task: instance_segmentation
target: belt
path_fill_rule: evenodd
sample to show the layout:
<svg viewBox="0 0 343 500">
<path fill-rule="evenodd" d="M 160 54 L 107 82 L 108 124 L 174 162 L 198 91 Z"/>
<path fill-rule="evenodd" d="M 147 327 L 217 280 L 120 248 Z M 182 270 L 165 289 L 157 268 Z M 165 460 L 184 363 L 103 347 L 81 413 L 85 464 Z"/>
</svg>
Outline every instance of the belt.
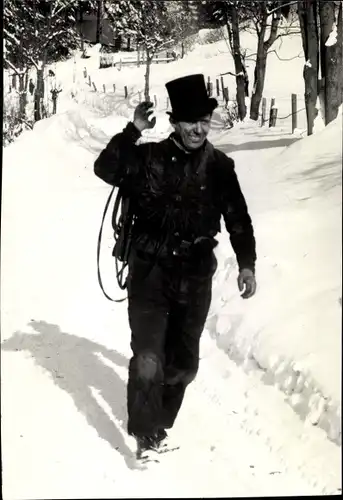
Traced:
<svg viewBox="0 0 343 500">
<path fill-rule="evenodd" d="M 194 241 L 182 240 L 175 246 L 172 249 L 172 255 L 175 257 L 187 258 L 194 257 L 202 257 L 210 254 L 213 249 L 218 245 L 218 241 L 211 237 L 197 237 Z"/>
</svg>

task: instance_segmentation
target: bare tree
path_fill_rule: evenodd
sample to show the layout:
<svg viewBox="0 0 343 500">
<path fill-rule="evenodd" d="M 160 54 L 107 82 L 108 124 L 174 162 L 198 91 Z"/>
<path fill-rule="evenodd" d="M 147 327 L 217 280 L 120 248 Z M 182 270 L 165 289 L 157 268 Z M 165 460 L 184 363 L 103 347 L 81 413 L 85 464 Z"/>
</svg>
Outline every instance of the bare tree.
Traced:
<svg viewBox="0 0 343 500">
<path fill-rule="evenodd" d="M 326 125 L 332 121 L 337 117 L 339 107 L 343 100 L 342 96 L 343 90 L 342 59 L 342 3 L 331 1 L 318 1 L 320 25 L 320 63 L 322 80 L 321 85 L 324 95 L 324 116 Z"/>
<path fill-rule="evenodd" d="M 48 52 L 56 42 L 68 44 L 71 39 L 75 39 L 77 33 L 74 27 L 75 19 L 72 8 L 75 2 L 71 0 L 52 0 L 48 2 L 43 2 L 39 0 L 33 0 L 29 2 L 21 2 L 17 0 L 6 0 L 4 15 L 4 36 L 6 47 L 5 64 L 15 72 L 19 78 L 20 106 L 20 115 L 25 119 L 25 109 L 27 97 L 28 72 L 31 67 L 36 68 L 35 103 L 35 121 L 42 119 L 42 102 L 44 95 L 44 69 L 48 59 Z"/>
<path fill-rule="evenodd" d="M 253 31 L 257 36 L 257 43 L 256 58 L 250 112 L 250 119 L 258 120 L 260 104 L 262 97 L 266 72 L 267 58 L 270 49 L 277 39 L 291 33 L 293 29 L 285 29 L 281 33 L 279 27 L 282 16 L 287 17 L 291 7 L 296 1 L 276 0 L 265 0 L 257 1 L 251 0 L 247 2 L 236 0 L 225 0 L 221 1 L 207 0 L 206 5 L 210 16 L 219 22 L 226 24 L 229 37 L 230 49 L 234 59 L 237 94 L 236 94 L 240 120 L 244 119 L 246 115 L 245 96 L 247 96 L 249 83 L 246 68 L 247 55 L 240 43 L 240 31 Z"/>
<path fill-rule="evenodd" d="M 100 43 L 101 37 L 102 27 L 103 13 L 104 9 L 103 0 L 97 0 L 97 10 L 96 21 L 97 19 L 96 26 L 96 43 Z"/>
<path fill-rule="evenodd" d="M 281 33 L 279 29 L 281 18 L 289 14 L 289 6 L 295 2 L 273 1 L 262 1 L 260 2 L 250 2 L 247 6 L 248 15 L 251 20 L 257 35 L 257 45 L 256 60 L 254 74 L 254 81 L 250 109 L 250 118 L 254 120 L 258 120 L 259 114 L 259 109 L 263 94 L 266 71 L 267 63 L 267 57 L 270 50 L 275 41 L 283 36 L 289 35 L 292 31 L 288 29 Z"/>
<path fill-rule="evenodd" d="M 318 82 L 319 60 L 319 41 L 318 18 L 317 0 L 299 0 L 298 5 L 298 11 L 301 29 L 303 49 L 304 49 L 305 61 L 303 72 L 305 87 L 305 101 L 307 120 L 307 132 L 309 136 L 313 133 L 313 126 L 317 111 L 316 110 L 317 95 L 319 94 Z"/>
<path fill-rule="evenodd" d="M 240 32 L 242 28 L 242 20 L 244 17 L 243 2 L 236 0 L 229 0 L 217 1 L 209 0 L 204 3 L 207 12 L 207 16 L 215 22 L 226 27 L 228 34 L 229 47 L 234 61 L 235 73 L 227 72 L 221 74 L 230 74 L 236 78 L 236 98 L 238 110 L 238 115 L 240 120 L 244 120 L 246 113 L 245 95 L 247 95 L 248 77 L 245 65 L 245 52 L 241 49 Z"/>
<path fill-rule="evenodd" d="M 244 120 L 246 113 L 245 97 L 246 95 L 246 87 L 245 83 L 247 74 L 244 62 L 244 58 L 241 49 L 239 27 L 239 17 L 236 3 L 230 5 L 229 12 L 231 23 L 227 20 L 227 26 L 231 51 L 234 60 L 236 77 L 236 89 L 237 87 L 236 97 L 238 109 L 238 115 L 240 120 Z"/>
<path fill-rule="evenodd" d="M 167 4 L 161 0 L 138 0 L 134 1 L 128 0 L 114 2 L 107 1 L 106 5 L 106 9 L 118 33 L 124 33 L 134 35 L 139 45 L 143 47 L 146 65 L 144 95 L 146 100 L 150 100 L 150 74 L 152 61 L 156 53 L 164 47 L 170 46 L 173 41 L 173 38 L 168 17 Z"/>
<path fill-rule="evenodd" d="M 197 24 L 196 10 L 196 5 L 190 4 L 190 2 L 186 1 L 181 2 L 177 0 L 170 0 L 166 2 L 168 21 L 168 30 L 172 35 L 173 39 L 176 44 L 181 44 L 181 58 L 183 58 L 185 54 L 185 45 L 184 40 L 189 36 L 196 33 L 198 29 Z"/>
</svg>

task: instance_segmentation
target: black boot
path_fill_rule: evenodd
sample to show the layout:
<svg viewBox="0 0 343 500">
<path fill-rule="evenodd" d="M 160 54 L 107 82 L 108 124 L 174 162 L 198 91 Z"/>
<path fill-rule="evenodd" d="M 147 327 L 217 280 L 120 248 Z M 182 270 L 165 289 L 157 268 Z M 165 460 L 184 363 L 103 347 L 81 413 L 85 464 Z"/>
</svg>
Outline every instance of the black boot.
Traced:
<svg viewBox="0 0 343 500">
<path fill-rule="evenodd" d="M 161 428 L 160 430 L 159 428 L 154 438 L 156 448 L 159 448 L 162 443 L 162 441 L 168 437 L 168 435 L 165 429 Z"/>
<path fill-rule="evenodd" d="M 158 451 L 161 445 L 163 440 L 167 437 L 167 433 L 164 429 L 160 429 L 152 435 L 144 436 L 136 436 L 137 446 L 137 458 L 142 458 L 142 455 L 147 451 Z"/>
</svg>

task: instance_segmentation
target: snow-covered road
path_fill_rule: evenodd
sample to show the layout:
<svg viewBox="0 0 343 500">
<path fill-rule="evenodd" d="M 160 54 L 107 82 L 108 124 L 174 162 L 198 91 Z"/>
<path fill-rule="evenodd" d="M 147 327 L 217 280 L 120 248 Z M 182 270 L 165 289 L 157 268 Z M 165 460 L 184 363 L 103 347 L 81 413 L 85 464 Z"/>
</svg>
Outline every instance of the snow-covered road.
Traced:
<svg viewBox="0 0 343 500">
<path fill-rule="evenodd" d="M 303 108 L 303 62 L 300 36 L 284 37 L 277 54 L 269 54 L 264 97 L 275 97 L 280 112 L 276 129 L 261 128 L 248 120 L 229 131 L 221 129 L 221 115 L 216 115 L 211 141 L 235 160 L 237 173 L 249 206 L 257 238 L 257 296 L 242 302 L 236 286 L 237 268 L 227 232 L 220 233 L 217 250 L 219 265 L 214 281 L 212 307 L 201 343 L 200 373 L 187 390 L 185 401 L 169 439 L 181 449 L 163 456 L 159 464 L 150 463 L 146 470 L 138 469 L 134 459 L 135 445 L 126 433 L 126 386 L 130 336 L 125 302 L 117 305 L 106 301 L 98 287 L 96 271 L 96 245 L 103 207 L 111 189 L 93 175 L 93 160 L 113 134 L 123 128 L 131 115 L 144 81 L 144 67 L 99 69 L 97 45 L 88 60 L 80 55 L 52 66 L 63 87 L 58 103 L 58 115 L 42 121 L 3 151 L 1 262 L 1 400 L 3 499 L 12 500 L 75 498 L 166 497 L 216 497 L 319 494 L 341 493 L 341 234 L 337 232 L 341 224 L 341 119 L 306 140 L 290 133 L 290 92 L 299 94 L 298 127 L 305 128 L 306 118 Z M 233 70 L 234 64 L 225 42 L 209 44 L 199 43 L 182 61 L 153 67 L 151 95 L 158 97 L 157 124 L 148 137 L 159 140 L 168 134 L 165 82 L 192 72 L 201 72 L 215 80 L 223 70 Z M 104 287 L 113 297 L 124 296 L 115 285 L 110 219 L 106 219 L 101 264 Z M 256 52 L 256 39 L 244 32 L 241 41 L 251 54 Z M 83 74 L 85 66 L 99 93 L 88 86 Z M 235 94 L 235 79 L 224 77 L 231 96 Z M 130 99 L 124 100 L 124 85 L 128 85 Z M 253 82 L 254 64 L 247 69 Z"/>
<path fill-rule="evenodd" d="M 322 432 L 312 428 L 306 429 L 275 388 L 265 386 L 252 374 L 246 374 L 225 356 L 209 347 L 211 354 L 203 358 L 197 380 L 189 389 L 180 417 L 171 435 L 171 442 L 181 446 L 180 450 L 161 457 L 160 464 L 149 464 L 147 470 L 136 470 L 133 453 L 133 442 L 125 436 L 125 378 L 127 358 L 120 353 L 96 342 L 62 330 L 56 325 L 43 322 L 32 323 L 34 333 L 20 332 L 7 344 L 3 370 L 6 374 L 4 382 L 5 431 L 3 435 L 4 473 L 3 498 L 8 499 L 53 498 L 88 498 L 206 496 L 212 497 L 290 495 L 333 493 L 338 483 L 338 459 L 334 445 L 323 438 Z M 225 374 L 217 369 L 218 363 L 225 368 Z"/>
<path fill-rule="evenodd" d="M 138 470 L 134 458 L 134 443 L 126 434 L 126 394 L 127 366 L 130 355 L 126 303 L 114 305 L 103 299 L 96 280 L 96 241 L 103 208 L 109 188 L 94 177 L 91 166 L 95 151 L 86 150 L 79 139 L 70 140 L 70 116 L 65 115 L 37 124 L 37 133 L 21 137 L 16 146 L 9 149 L 7 167 L 4 171 L 2 257 L 2 417 L 3 497 L 7 500 L 50 498 L 90 498 L 208 496 L 214 497 L 319 494 L 335 493 L 341 487 L 339 447 L 327 439 L 324 431 L 303 422 L 286 402 L 283 393 L 263 383 L 259 372 L 234 362 L 220 349 L 208 330 L 203 334 L 199 375 L 189 388 L 178 420 L 170 435 L 171 442 L 181 446 L 180 450 L 162 457 L 160 464 L 150 464 L 146 470 Z M 120 295 L 114 286 L 113 262 L 110 256 L 111 234 L 108 223 L 105 236 L 102 266 L 105 284 L 110 293 Z M 244 176 L 244 188 L 253 193 L 256 177 Z M 240 133 L 230 136 L 230 144 L 241 142 Z M 260 160 L 272 154 L 269 149 L 261 149 Z M 268 177 L 259 180 L 268 191 Z M 98 140 L 95 150 L 105 145 Z"/>
</svg>

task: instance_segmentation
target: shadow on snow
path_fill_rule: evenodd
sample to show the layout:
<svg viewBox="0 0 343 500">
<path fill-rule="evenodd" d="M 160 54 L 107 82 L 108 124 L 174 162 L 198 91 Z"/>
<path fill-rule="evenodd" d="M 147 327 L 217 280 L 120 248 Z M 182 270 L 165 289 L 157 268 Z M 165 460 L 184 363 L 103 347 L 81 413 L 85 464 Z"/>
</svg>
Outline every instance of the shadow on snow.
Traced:
<svg viewBox="0 0 343 500">
<path fill-rule="evenodd" d="M 102 345 L 87 339 L 61 331 L 58 325 L 51 324 L 44 321 L 32 321 L 28 324 L 37 332 L 32 334 L 20 332 L 15 332 L 12 337 L 2 343 L 2 351 L 25 351 L 30 353 L 36 363 L 51 375 L 53 382 L 61 389 L 70 394 L 78 411 L 85 417 L 89 425 L 93 427 L 101 438 L 105 440 L 122 455 L 128 468 L 135 469 L 135 455 L 126 444 L 121 430 L 99 405 L 92 393 L 92 387 L 97 391 L 109 406 L 115 419 L 120 422 L 120 426 L 126 430 L 127 417 L 126 410 L 126 384 L 115 371 L 100 360 L 99 354 L 115 365 L 122 367 L 128 367 L 128 360 L 121 354 Z"/>
<path fill-rule="evenodd" d="M 293 138 L 283 138 L 272 140 L 266 140 L 250 141 L 244 142 L 240 144 L 221 144 L 217 147 L 226 154 L 229 154 L 238 151 L 246 151 L 266 149 L 273 148 L 277 148 L 286 147 L 301 139 L 291 137 Z"/>
</svg>

